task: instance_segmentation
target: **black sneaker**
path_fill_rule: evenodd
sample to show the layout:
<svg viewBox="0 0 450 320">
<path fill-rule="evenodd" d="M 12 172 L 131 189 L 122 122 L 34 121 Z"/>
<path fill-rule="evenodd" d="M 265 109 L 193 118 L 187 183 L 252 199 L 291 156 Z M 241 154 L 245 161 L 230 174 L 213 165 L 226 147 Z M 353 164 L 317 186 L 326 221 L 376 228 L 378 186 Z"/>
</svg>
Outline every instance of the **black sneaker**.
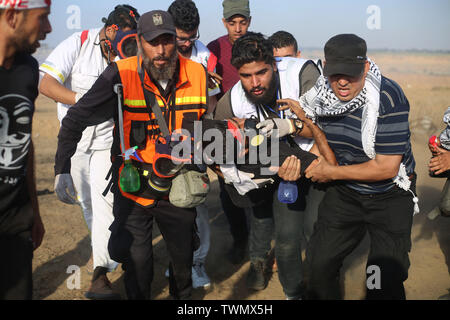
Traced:
<svg viewBox="0 0 450 320">
<path fill-rule="evenodd" d="M 231 263 L 235 265 L 238 265 L 243 263 L 245 259 L 246 255 L 247 247 L 247 242 L 234 242 L 233 245 L 228 254 L 228 257 Z"/>
<path fill-rule="evenodd" d="M 265 289 L 268 283 L 267 271 L 265 262 L 261 260 L 251 262 L 250 268 L 248 273 L 247 276 L 246 282 L 247 288 L 255 290 L 261 290 Z"/>
</svg>

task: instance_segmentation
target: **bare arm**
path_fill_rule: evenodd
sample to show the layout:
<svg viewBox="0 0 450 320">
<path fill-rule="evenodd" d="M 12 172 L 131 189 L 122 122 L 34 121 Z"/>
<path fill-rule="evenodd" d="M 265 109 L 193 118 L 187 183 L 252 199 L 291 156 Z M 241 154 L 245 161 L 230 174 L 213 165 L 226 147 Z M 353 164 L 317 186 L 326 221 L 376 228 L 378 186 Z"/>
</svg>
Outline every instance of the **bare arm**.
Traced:
<svg viewBox="0 0 450 320">
<path fill-rule="evenodd" d="M 276 102 L 282 105 L 278 110 L 284 110 L 289 109 L 296 114 L 297 117 L 304 122 L 305 125 L 299 135 L 308 138 L 312 138 L 316 141 L 311 152 L 317 155 L 322 155 L 329 163 L 333 165 L 338 165 L 333 151 L 329 146 L 325 135 L 321 129 L 310 119 L 306 117 L 305 113 L 301 107 L 298 101 L 291 99 L 281 99 Z"/>
<path fill-rule="evenodd" d="M 319 156 L 323 156 L 326 160 L 326 161 L 332 165 L 338 165 L 335 155 L 333 151 L 330 147 L 328 143 L 325 135 L 321 129 L 309 119 L 305 119 L 304 124 L 305 122 L 305 127 L 311 130 L 314 141 L 313 148 L 309 151 Z"/>
<path fill-rule="evenodd" d="M 435 156 L 431 158 L 430 162 L 429 163 L 429 168 L 430 172 L 432 172 L 436 175 L 438 175 L 448 170 L 450 170 L 450 151 L 444 149 L 439 147 L 436 147 L 437 152 Z"/>
<path fill-rule="evenodd" d="M 48 74 L 45 74 L 41 81 L 39 88 L 40 92 L 41 93 L 57 102 L 63 103 L 69 105 L 75 105 L 75 99 L 76 93 L 68 89 L 61 84 L 54 78 Z"/>
<path fill-rule="evenodd" d="M 320 183 L 338 180 L 347 180 L 371 182 L 380 181 L 393 178 L 397 175 L 400 164 L 401 163 L 402 155 L 381 155 L 377 154 L 375 159 L 359 164 L 339 166 L 333 166 L 322 156 L 319 157 L 317 166 L 307 168 L 305 172 L 307 178 L 309 178 L 313 181 L 322 182 Z"/>
<path fill-rule="evenodd" d="M 34 146 L 32 141 L 28 155 L 27 171 L 26 175 L 27 187 L 31 202 L 32 210 L 33 210 L 34 222 L 32 228 L 32 237 L 34 249 L 37 249 L 41 244 L 44 236 L 45 230 L 41 219 L 38 201 L 37 197 L 35 176 L 34 159 Z"/>
</svg>

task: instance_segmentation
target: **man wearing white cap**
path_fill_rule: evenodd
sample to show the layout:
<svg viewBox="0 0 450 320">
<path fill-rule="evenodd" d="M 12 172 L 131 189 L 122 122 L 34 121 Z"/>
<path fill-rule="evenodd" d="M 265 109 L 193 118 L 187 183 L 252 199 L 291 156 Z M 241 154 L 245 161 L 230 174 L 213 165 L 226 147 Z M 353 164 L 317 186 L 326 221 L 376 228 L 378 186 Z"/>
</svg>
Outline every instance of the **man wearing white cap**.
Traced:
<svg viewBox="0 0 450 320">
<path fill-rule="evenodd" d="M 31 55 L 39 46 L 39 41 L 45 39 L 46 34 L 52 31 L 48 18 L 51 0 L 8 1 L 0 0 L 0 162 L 0 250 L 1 254 L 0 267 L 0 299 L 12 299 L 16 300 L 32 298 L 32 261 L 33 251 L 40 246 L 45 232 L 39 212 L 34 175 L 34 152 L 31 138 L 32 118 L 34 110 L 34 102 L 38 94 L 38 63 Z"/>
</svg>

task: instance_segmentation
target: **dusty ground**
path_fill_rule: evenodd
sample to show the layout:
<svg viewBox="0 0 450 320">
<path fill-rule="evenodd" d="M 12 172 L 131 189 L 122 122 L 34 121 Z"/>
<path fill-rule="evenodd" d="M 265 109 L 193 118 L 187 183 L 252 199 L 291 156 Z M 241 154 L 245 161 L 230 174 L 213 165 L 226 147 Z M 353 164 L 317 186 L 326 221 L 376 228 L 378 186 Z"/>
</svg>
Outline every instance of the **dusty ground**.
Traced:
<svg viewBox="0 0 450 320">
<path fill-rule="evenodd" d="M 430 134 L 438 132 L 442 127 L 442 114 L 450 104 L 450 55 L 444 55 L 392 53 L 376 53 L 372 56 L 384 73 L 401 84 L 411 104 L 410 120 L 413 131 L 413 148 L 417 163 L 418 183 L 418 191 L 421 213 L 415 217 L 412 233 L 413 247 L 410 255 L 411 265 L 406 286 L 407 299 L 435 299 L 447 293 L 450 288 L 450 218 L 439 217 L 433 221 L 427 220 L 426 215 L 437 203 L 444 180 L 428 177 L 426 165 L 429 159 L 429 153 L 426 144 L 427 138 Z M 70 300 L 85 299 L 83 295 L 89 285 L 90 279 L 85 267 L 90 255 L 90 238 L 79 207 L 66 205 L 58 201 L 55 195 L 51 193 L 39 196 L 41 213 L 46 229 L 46 235 L 41 247 L 36 251 L 33 264 L 34 299 L 65 299 Z M 245 285 L 245 276 L 249 266 L 249 261 L 240 266 L 234 266 L 226 260 L 225 255 L 232 242 L 226 219 L 220 206 L 217 181 L 213 180 L 212 189 L 207 202 L 209 209 L 211 228 L 211 247 L 206 264 L 206 268 L 214 286 L 210 291 L 194 290 L 194 299 L 217 299 L 222 300 L 285 299 L 276 273 L 273 274 L 268 286 L 263 292 L 249 292 Z M 59 125 L 56 116 L 56 105 L 47 98 L 40 96 L 37 101 L 37 110 L 35 115 L 33 137 L 37 151 L 37 178 L 38 190 L 42 191 L 46 189 L 53 192 L 53 165 Z M 365 263 L 369 242 L 367 237 L 356 250 L 346 260 L 343 269 L 343 287 L 346 299 L 361 299 L 364 295 Z M 155 278 L 152 289 L 154 299 L 168 299 L 168 281 L 163 275 L 168 262 L 164 242 L 156 229 L 154 235 Z M 79 266 L 81 270 L 81 285 L 79 289 L 69 289 L 67 285 L 70 275 L 67 271 L 71 265 Z M 110 277 L 114 286 L 125 296 L 123 285 L 123 273 L 120 267 Z"/>
</svg>

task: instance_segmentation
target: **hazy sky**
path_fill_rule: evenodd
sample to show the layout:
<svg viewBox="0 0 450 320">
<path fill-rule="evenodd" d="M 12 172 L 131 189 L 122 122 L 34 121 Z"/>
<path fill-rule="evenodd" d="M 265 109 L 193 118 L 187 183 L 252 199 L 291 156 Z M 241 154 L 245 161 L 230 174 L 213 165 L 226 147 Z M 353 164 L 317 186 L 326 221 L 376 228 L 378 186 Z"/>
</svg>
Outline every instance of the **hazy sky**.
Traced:
<svg viewBox="0 0 450 320">
<path fill-rule="evenodd" d="M 279 30 L 290 31 L 296 38 L 302 48 L 322 48 L 325 42 L 336 33 L 354 33 L 364 38 L 367 42 L 369 49 L 413 49 L 450 50 L 450 0 L 352 0 L 318 0 L 314 1 L 296 0 L 250 0 L 250 5 L 252 20 L 250 30 L 270 35 Z M 135 0 L 131 1 L 101 0 L 55 0 L 52 5 L 52 13 L 50 17 L 53 28 L 45 43 L 54 46 L 74 32 L 94 27 L 102 27 L 101 18 L 106 17 L 116 4 L 128 3 L 136 7 L 141 14 L 154 9 L 166 10 L 173 0 Z M 200 31 L 202 41 L 206 43 L 226 33 L 221 21 L 222 15 L 222 0 L 195 0 L 201 18 Z M 79 30 L 72 12 L 67 11 L 74 5 L 80 9 Z"/>
</svg>

